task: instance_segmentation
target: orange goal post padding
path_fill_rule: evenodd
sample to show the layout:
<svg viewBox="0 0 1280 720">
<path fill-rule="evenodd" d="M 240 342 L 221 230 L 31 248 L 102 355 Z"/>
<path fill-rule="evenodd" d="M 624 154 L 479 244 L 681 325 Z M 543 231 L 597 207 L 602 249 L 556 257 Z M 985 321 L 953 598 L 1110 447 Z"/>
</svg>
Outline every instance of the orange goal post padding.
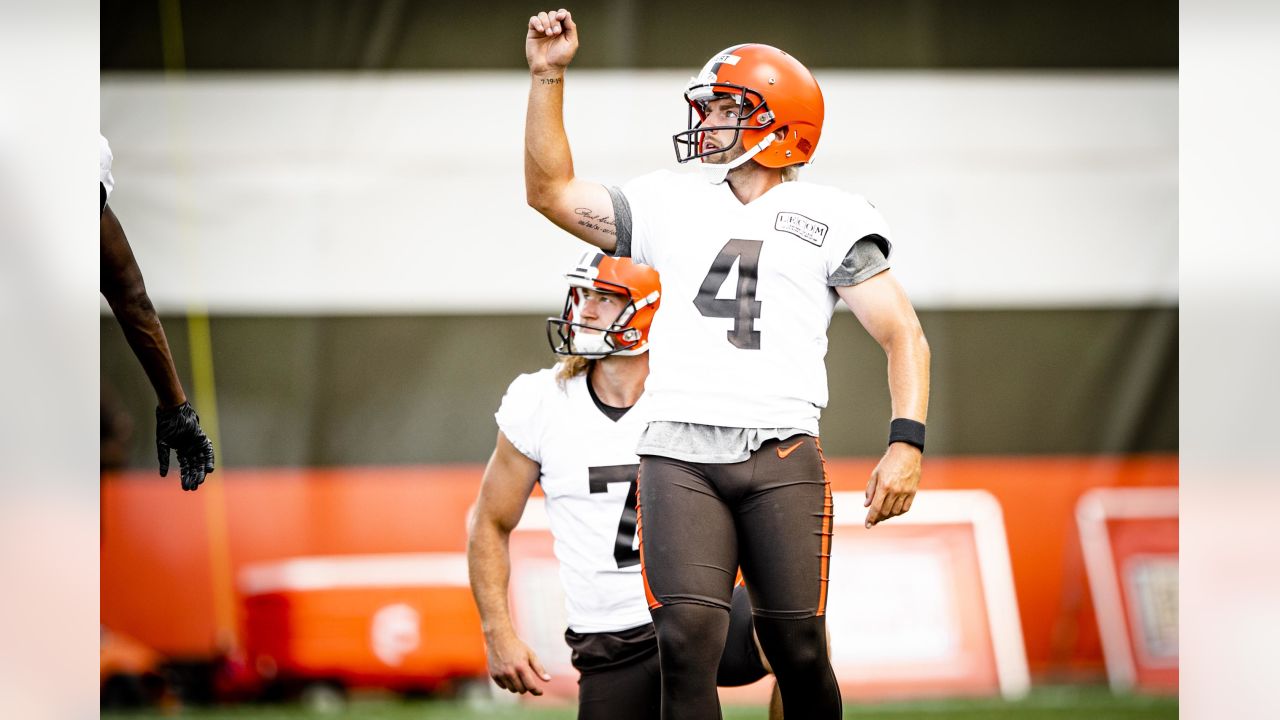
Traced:
<svg viewBox="0 0 1280 720">
<path fill-rule="evenodd" d="M 1110 685 L 1116 691 L 1136 690 L 1177 693 L 1179 670 L 1178 635 L 1178 489 L 1170 488 L 1097 488 L 1082 495 L 1077 507 L 1077 523 L 1100 633 Z"/>
</svg>

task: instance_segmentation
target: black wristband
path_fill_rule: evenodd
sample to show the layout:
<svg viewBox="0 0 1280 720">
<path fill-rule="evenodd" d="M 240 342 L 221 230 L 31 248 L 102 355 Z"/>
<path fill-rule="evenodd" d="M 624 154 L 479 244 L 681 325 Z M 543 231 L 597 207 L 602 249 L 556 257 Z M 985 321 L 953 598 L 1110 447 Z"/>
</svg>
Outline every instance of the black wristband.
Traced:
<svg viewBox="0 0 1280 720">
<path fill-rule="evenodd" d="M 923 452 L 925 445 L 925 424 L 911 419 L 903 418 L 892 419 L 888 443 L 903 442 L 913 446 Z"/>
</svg>

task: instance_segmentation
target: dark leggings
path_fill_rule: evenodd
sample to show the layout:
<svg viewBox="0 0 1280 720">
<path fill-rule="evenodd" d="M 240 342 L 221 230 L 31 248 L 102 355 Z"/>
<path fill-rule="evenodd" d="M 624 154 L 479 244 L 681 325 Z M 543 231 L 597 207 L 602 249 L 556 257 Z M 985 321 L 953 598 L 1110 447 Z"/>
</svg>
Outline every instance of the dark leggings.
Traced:
<svg viewBox="0 0 1280 720">
<path fill-rule="evenodd" d="M 777 676 L 787 717 L 823 720 L 841 718 L 841 700 L 827 653 L 824 618 L 831 531 L 831 496 L 816 438 L 800 435 L 766 443 L 745 462 L 730 464 L 700 464 L 653 456 L 642 456 L 639 484 L 640 543 L 643 573 L 658 636 L 662 674 L 662 720 L 704 719 L 721 717 L 715 682 L 720 649 L 725 645 L 731 594 L 737 569 L 741 567 L 751 599 L 756 630 L 766 657 Z"/>
<path fill-rule="evenodd" d="M 652 625 L 614 633 L 581 634 L 566 631 L 566 641 L 573 650 L 573 662 L 580 671 L 578 720 L 656 720 L 660 717 L 661 681 L 657 644 Z M 731 614 L 727 615 L 728 636 L 722 655 L 717 654 L 716 683 L 722 686 L 738 686 L 755 682 L 767 674 L 756 651 L 750 605 L 745 588 L 734 588 Z"/>
</svg>

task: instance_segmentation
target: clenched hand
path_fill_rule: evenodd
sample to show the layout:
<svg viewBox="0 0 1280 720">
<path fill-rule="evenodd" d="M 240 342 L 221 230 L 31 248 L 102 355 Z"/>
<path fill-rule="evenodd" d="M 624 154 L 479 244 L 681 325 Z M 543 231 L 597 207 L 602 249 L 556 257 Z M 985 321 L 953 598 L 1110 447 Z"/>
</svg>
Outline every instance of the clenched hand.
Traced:
<svg viewBox="0 0 1280 720">
<path fill-rule="evenodd" d="M 525 47 L 527 60 L 531 71 L 535 76 L 554 76 L 561 75 L 572 60 L 578 48 L 578 32 L 570 12 L 564 9 L 537 13 L 529 18 Z"/>
</svg>

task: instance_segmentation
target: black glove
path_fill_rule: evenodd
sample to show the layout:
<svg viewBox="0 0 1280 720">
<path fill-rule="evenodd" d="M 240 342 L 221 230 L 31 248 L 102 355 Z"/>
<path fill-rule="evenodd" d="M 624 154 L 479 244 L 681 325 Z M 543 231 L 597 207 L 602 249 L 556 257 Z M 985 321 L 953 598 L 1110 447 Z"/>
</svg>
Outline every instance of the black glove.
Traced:
<svg viewBox="0 0 1280 720">
<path fill-rule="evenodd" d="M 184 491 L 195 491 L 205 479 L 205 475 L 214 471 L 214 452 L 212 444 L 200 426 L 198 416 L 188 402 L 168 410 L 156 407 L 157 427 L 157 446 L 161 477 L 167 476 L 171 449 L 177 453 L 181 477 L 181 484 Z"/>
</svg>

